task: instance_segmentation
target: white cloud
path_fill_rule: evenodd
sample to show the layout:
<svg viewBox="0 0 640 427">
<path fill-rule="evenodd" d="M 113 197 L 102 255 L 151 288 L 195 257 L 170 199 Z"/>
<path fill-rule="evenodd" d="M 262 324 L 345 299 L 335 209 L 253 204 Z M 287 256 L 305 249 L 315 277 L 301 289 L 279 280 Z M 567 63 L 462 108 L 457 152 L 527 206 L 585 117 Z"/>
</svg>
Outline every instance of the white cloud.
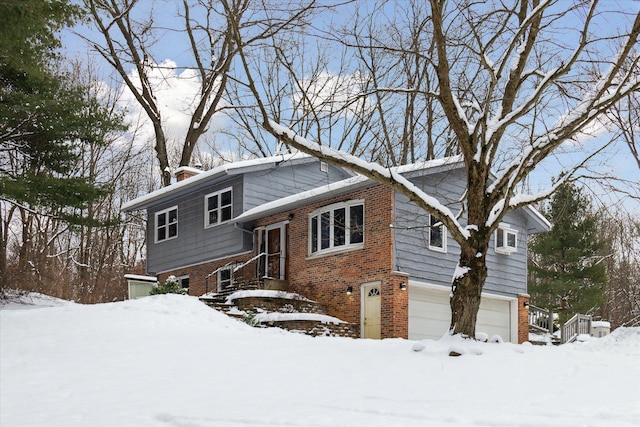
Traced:
<svg viewBox="0 0 640 427">
<path fill-rule="evenodd" d="M 195 70 L 186 69 L 181 72 L 176 62 L 168 59 L 158 64 L 151 64 L 148 69 L 149 81 L 161 115 L 162 125 L 168 141 L 168 152 L 176 151 L 182 144 L 187 133 L 192 115 L 200 99 L 201 80 Z M 126 119 L 134 128 L 139 146 L 155 142 L 155 136 L 152 124 L 145 112 L 129 88 L 123 84 L 119 101 L 120 106 L 126 113 Z M 214 116 L 214 119 L 209 124 L 209 129 L 204 137 L 214 132 L 224 120 L 223 115 Z M 139 90 L 142 88 L 138 71 L 134 69 L 130 72 L 129 76 Z"/>
</svg>

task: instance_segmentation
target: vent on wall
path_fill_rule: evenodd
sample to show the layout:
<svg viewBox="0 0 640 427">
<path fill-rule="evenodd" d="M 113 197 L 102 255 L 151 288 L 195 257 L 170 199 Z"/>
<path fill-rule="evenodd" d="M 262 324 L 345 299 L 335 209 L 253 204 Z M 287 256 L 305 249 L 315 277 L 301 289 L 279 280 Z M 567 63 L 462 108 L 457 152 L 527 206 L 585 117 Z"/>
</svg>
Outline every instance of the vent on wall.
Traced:
<svg viewBox="0 0 640 427">
<path fill-rule="evenodd" d="M 328 172 L 328 164 L 325 162 L 321 161 L 320 164 L 320 170 L 325 173 Z"/>
</svg>

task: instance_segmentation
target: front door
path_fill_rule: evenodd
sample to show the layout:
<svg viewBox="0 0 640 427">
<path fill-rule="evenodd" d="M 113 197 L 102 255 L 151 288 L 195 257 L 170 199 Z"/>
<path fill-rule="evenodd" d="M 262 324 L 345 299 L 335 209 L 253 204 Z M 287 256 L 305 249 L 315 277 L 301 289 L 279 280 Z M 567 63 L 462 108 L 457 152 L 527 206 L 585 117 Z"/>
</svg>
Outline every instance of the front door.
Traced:
<svg viewBox="0 0 640 427">
<path fill-rule="evenodd" d="M 363 318 L 362 320 L 363 338 L 380 339 L 381 337 L 381 286 L 380 282 L 375 282 L 377 283 L 366 284 L 362 286 L 363 307 L 362 314 Z"/>
<path fill-rule="evenodd" d="M 277 224 L 267 227 L 265 235 L 265 247 L 266 255 L 265 276 L 275 279 L 285 280 L 286 276 L 286 224 Z"/>
</svg>

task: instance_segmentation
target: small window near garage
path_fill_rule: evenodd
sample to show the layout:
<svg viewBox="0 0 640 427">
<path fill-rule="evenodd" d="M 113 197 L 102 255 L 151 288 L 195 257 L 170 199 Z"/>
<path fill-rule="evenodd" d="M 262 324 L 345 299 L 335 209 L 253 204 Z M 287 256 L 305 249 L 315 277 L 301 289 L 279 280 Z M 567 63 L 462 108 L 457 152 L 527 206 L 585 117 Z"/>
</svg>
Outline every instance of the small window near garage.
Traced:
<svg viewBox="0 0 640 427">
<path fill-rule="evenodd" d="M 176 206 L 160 211 L 155 214 L 155 221 L 156 227 L 155 232 L 156 242 L 160 242 L 177 237 L 177 233 L 178 229 L 177 224 L 177 218 L 178 210 Z"/>
<path fill-rule="evenodd" d="M 428 236 L 429 240 L 429 249 L 438 251 L 442 252 L 446 252 L 446 229 L 442 223 L 435 217 L 430 215 L 429 218 L 430 224 Z"/>
<path fill-rule="evenodd" d="M 232 268 L 233 267 L 229 266 L 219 270 L 217 279 L 218 287 L 218 292 L 228 289 L 233 285 Z"/>
<path fill-rule="evenodd" d="M 496 232 L 495 249 L 497 253 L 508 255 L 512 253 L 517 252 L 517 236 L 518 232 L 507 224 L 500 224 Z"/>
<path fill-rule="evenodd" d="M 362 201 L 350 201 L 327 206 L 319 209 L 310 215 L 309 220 L 309 254 L 313 254 L 328 251 L 346 249 L 352 247 L 361 247 L 364 240 L 364 206 Z"/>
<path fill-rule="evenodd" d="M 232 188 L 228 188 L 205 196 L 205 227 L 210 227 L 229 221 L 232 217 Z"/>
</svg>

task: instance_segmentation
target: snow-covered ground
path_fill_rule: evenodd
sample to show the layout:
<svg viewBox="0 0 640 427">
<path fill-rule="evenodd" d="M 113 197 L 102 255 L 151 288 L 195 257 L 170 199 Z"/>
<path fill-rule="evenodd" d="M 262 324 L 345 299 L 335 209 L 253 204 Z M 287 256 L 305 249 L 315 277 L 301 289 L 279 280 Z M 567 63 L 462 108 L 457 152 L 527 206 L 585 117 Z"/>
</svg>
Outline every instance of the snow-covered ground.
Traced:
<svg viewBox="0 0 640 427">
<path fill-rule="evenodd" d="M 640 328 L 618 329 L 608 337 L 556 347 L 458 342 L 454 338 L 418 342 L 396 339 L 377 341 L 340 338 L 312 338 L 275 329 L 255 329 L 212 310 L 191 296 L 159 295 L 138 300 L 88 306 L 32 297 L 0 308 L 0 423 L 1 427 L 28 426 L 174 426 L 178 427 L 297 426 L 503 426 L 640 426 Z M 448 357 L 451 348 L 467 352 L 462 357 Z"/>
</svg>

